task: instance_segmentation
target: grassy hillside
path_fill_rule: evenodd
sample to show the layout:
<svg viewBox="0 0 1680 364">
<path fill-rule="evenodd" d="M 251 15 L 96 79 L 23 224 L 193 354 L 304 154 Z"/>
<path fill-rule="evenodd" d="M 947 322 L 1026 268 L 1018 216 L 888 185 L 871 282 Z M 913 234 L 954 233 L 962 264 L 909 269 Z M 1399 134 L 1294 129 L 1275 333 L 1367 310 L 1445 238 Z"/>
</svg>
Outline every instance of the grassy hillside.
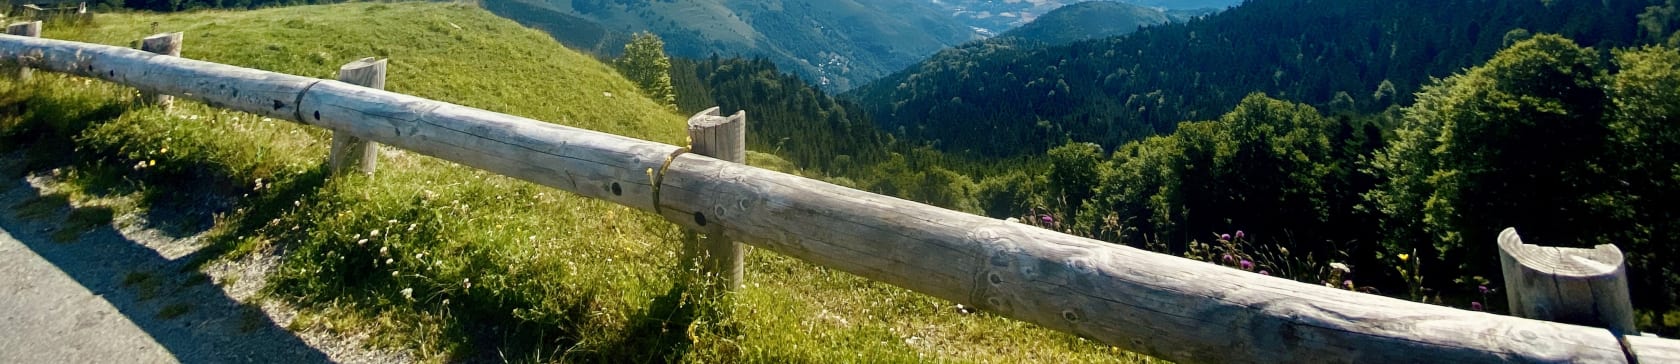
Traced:
<svg viewBox="0 0 1680 364">
<path fill-rule="evenodd" d="M 103 207 L 183 235 L 204 233 L 205 248 L 186 257 L 196 262 L 245 261 L 278 253 L 264 296 L 298 305 L 307 313 L 288 324 L 295 329 L 330 330 L 369 337 L 377 345 L 411 349 L 427 361 L 788 362 L 880 361 L 1077 362 L 1134 361 L 1143 359 L 1080 339 L 983 313 L 963 313 L 950 303 L 761 251 L 749 253 L 746 287 L 734 295 L 718 296 L 689 288 L 694 276 L 678 264 L 679 231 L 649 214 L 399 151 L 384 150 L 377 175 L 327 179 L 323 169 L 329 134 L 308 127 L 185 103 L 170 112 L 132 105 L 133 90 L 96 81 L 40 72 L 29 82 L 0 81 L 0 148 L 29 158 L 30 173 L 55 177 L 78 205 Z M 588 56 L 561 48 L 547 36 L 468 5 L 431 3 L 358 4 L 172 14 L 103 14 L 92 24 L 72 28 L 49 23 L 47 37 L 120 45 L 158 31 L 186 31 L 185 57 L 316 77 L 331 77 L 338 65 L 365 56 L 390 57 L 390 90 L 560 123 L 670 143 L 682 140 L 682 118 L 639 96 L 631 84 Z"/>
</svg>

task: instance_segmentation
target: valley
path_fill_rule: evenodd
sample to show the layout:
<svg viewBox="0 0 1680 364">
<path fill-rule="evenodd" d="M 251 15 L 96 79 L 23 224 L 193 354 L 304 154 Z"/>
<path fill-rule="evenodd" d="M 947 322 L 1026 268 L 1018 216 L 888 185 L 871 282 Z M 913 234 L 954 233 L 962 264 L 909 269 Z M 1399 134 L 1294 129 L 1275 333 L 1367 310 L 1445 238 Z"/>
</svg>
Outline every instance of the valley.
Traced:
<svg viewBox="0 0 1680 364">
<path fill-rule="evenodd" d="M 1485 317 L 1516 313 L 1494 241 L 1509 227 L 1531 243 L 1562 247 L 1616 246 L 1624 257 L 1632 316 L 1640 332 L 1680 335 L 1680 244 L 1669 238 L 1679 232 L 1680 128 L 1680 0 L 1139 0 L 1122 2 L 1057 0 L 486 0 L 476 3 L 395 2 L 271 7 L 279 3 L 190 1 L 107 3 L 93 19 L 51 24 L 45 37 L 119 46 L 158 31 L 187 31 L 182 57 L 328 79 L 338 65 L 367 56 L 390 58 L 390 91 L 665 144 L 683 154 L 685 117 L 712 107 L 747 112 L 746 164 L 806 178 L 819 191 L 865 191 L 860 203 L 921 203 L 951 219 L 886 214 L 896 220 L 849 221 L 844 234 L 913 240 L 903 222 L 944 227 L 954 220 L 979 222 L 950 229 L 1001 229 L 1060 242 L 1026 247 L 979 239 L 921 239 L 909 244 L 973 253 L 972 272 L 1018 263 L 996 254 L 1072 254 L 1021 271 L 1055 280 L 1072 271 L 1089 250 L 1143 254 L 1220 280 L 1184 283 L 1185 287 L 1263 279 L 1285 295 L 1326 290 Z M 774 212 L 742 221 L 721 204 L 716 213 L 661 211 L 656 187 L 651 213 L 390 148 L 380 149 L 381 171 L 370 176 L 333 176 L 324 164 L 333 133 L 191 102 L 167 109 L 137 103 L 134 88 L 42 71 L 31 81 L 0 79 L 0 151 L 16 158 L 11 174 L 61 194 L 35 198 L 71 210 L 32 223 L 73 227 L 77 210 L 105 212 L 102 224 L 122 224 L 196 200 L 193 259 L 171 263 L 190 276 L 207 264 L 268 264 L 243 287 L 263 287 L 254 300 L 296 308 L 300 314 L 274 324 L 428 361 L 613 362 L 1159 362 L 1161 358 L 1195 358 L 1170 347 L 1097 341 L 1025 322 L 1081 323 L 1091 312 L 1056 310 L 1024 322 L 988 289 L 1016 284 L 1012 275 L 913 277 L 954 282 L 944 296 L 919 293 L 839 269 L 753 247 L 744 262 L 748 285 L 727 293 L 710 290 L 704 269 L 689 265 L 691 235 L 674 223 L 781 225 L 775 214 L 851 216 L 849 210 L 792 209 L 800 196 L 739 202 Z M 1231 295 L 1191 295 L 1180 315 L 1194 321 L 1227 306 L 1245 313 L 1290 305 L 1248 301 L 1247 287 L 1229 287 Z M 923 257 L 907 247 L 835 245 L 857 259 Z M 655 186 L 658 167 L 600 188 Z M 831 241 L 788 234 L 771 238 L 795 250 Z M 776 177 L 736 184 L 775 191 L 788 185 Z M 1144 284 L 1139 288 L 1173 298 L 1192 290 Z M 1301 313 L 1341 312 L 1304 299 Z M 1380 317 L 1341 320 L 1389 328 Z M 556 155 L 574 152 L 564 145 L 538 149 Z"/>
</svg>

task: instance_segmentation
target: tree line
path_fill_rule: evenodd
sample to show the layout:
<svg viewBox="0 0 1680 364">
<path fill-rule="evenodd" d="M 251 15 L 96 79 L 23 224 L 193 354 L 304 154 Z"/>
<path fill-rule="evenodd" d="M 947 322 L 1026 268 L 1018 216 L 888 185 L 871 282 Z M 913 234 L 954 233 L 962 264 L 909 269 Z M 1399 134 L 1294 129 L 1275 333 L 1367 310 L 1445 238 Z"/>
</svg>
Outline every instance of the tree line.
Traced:
<svg viewBox="0 0 1680 364">
<path fill-rule="evenodd" d="M 1501 229 L 1515 226 L 1528 242 L 1554 246 L 1617 245 L 1626 253 L 1635 305 L 1646 312 L 1644 325 L 1670 333 L 1679 325 L 1680 264 L 1669 258 L 1680 252 L 1674 237 L 1680 222 L 1671 205 L 1680 202 L 1680 89 L 1680 51 L 1664 46 L 1613 49 L 1605 62 L 1598 51 L 1554 34 L 1518 41 L 1480 65 L 1423 85 L 1412 105 L 1392 113 L 1325 115 L 1312 106 L 1255 93 L 1216 119 L 1181 123 L 1171 133 L 1128 143 L 1110 152 L 1088 143 L 1069 143 L 1051 150 L 1043 195 L 1030 195 L 1024 205 L 1045 206 L 1061 230 L 1172 254 L 1210 258 L 1232 254 L 1271 274 L 1464 307 L 1501 307 L 1502 295 L 1488 295 L 1480 288 L 1497 285 L 1502 276 L 1494 242 Z M 1331 269 L 1330 262 L 1353 267 L 1350 273 Z"/>
<path fill-rule="evenodd" d="M 1379 112 L 1393 105 L 1406 105 L 1421 84 L 1484 60 L 1505 45 L 1511 29 L 1558 34 L 1601 49 L 1640 43 L 1648 33 L 1639 16 L 1665 0 L 1595 1 L 1591 0 L 1517 1 L 1442 0 L 1430 1 L 1351 0 L 1252 0 L 1230 10 L 1184 22 L 1149 27 L 1125 36 L 1048 47 L 1006 39 L 983 41 L 944 51 L 919 64 L 847 94 L 863 103 L 884 126 L 901 136 L 931 143 L 947 151 L 993 156 L 1036 154 L 1071 140 L 1113 146 L 1174 130 L 1180 121 L 1212 118 L 1230 109 L 1251 92 L 1259 91 L 1333 111 Z M 973 148 L 995 138 L 1005 141 L 989 148 Z"/>
</svg>

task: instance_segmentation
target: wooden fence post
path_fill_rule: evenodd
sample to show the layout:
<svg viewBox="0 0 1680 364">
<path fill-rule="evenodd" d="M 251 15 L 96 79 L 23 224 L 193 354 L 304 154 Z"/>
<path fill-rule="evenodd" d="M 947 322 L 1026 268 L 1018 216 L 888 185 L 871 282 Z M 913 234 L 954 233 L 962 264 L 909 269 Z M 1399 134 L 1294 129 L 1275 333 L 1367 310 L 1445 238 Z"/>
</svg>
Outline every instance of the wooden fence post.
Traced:
<svg viewBox="0 0 1680 364">
<path fill-rule="evenodd" d="M 6 34 L 30 37 L 40 37 L 42 29 L 42 21 L 30 21 L 11 24 L 6 27 Z M 32 68 L 19 66 L 15 74 L 15 78 L 20 81 L 27 80 L 32 76 Z"/>
<path fill-rule="evenodd" d="M 329 162 L 333 175 L 341 175 L 354 169 L 364 174 L 373 174 L 376 168 L 378 147 L 376 143 L 336 130 L 333 133 Z M 384 90 L 388 60 L 369 57 L 345 64 L 339 69 L 338 80 L 344 82 L 370 88 Z"/>
<path fill-rule="evenodd" d="M 184 35 L 180 31 L 171 33 L 161 33 L 142 39 L 140 46 L 142 51 L 176 57 L 180 57 Z M 157 106 L 167 111 L 171 109 L 173 102 L 172 96 L 162 94 L 142 93 L 142 100 Z"/>
<path fill-rule="evenodd" d="M 721 116 L 719 107 L 713 107 L 695 115 L 688 120 L 688 134 L 691 140 L 691 152 L 725 161 L 741 164 L 746 162 L 745 135 L 747 122 L 745 111 L 740 111 L 729 117 Z M 742 245 L 719 230 L 707 232 L 704 240 L 690 238 L 684 240 L 692 245 L 686 248 L 691 257 L 699 257 L 702 272 L 718 276 L 726 290 L 734 290 L 743 284 L 745 251 Z"/>
<path fill-rule="evenodd" d="M 1514 228 L 1507 228 L 1499 235 L 1498 244 L 1508 300 L 1513 314 L 1520 317 L 1607 328 L 1621 335 L 1639 335 L 1630 299 L 1623 254 L 1615 245 L 1605 244 L 1591 249 L 1548 247 L 1524 244 Z"/>
</svg>

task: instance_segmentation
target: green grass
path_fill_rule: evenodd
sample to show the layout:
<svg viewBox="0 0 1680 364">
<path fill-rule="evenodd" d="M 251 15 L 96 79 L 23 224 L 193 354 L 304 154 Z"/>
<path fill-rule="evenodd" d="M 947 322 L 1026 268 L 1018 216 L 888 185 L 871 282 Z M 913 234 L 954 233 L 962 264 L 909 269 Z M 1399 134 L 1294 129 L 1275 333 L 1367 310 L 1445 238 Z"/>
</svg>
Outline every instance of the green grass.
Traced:
<svg viewBox="0 0 1680 364">
<path fill-rule="evenodd" d="M 680 230 L 653 215 L 409 153 L 385 153 L 375 176 L 326 177 L 327 131 L 181 102 L 172 113 L 132 105 L 133 89 L 41 72 L 29 83 L 0 82 L 0 148 L 24 150 L 31 171 L 59 170 L 70 201 L 111 201 L 112 213 L 156 211 L 181 199 L 206 199 L 228 207 L 214 210 L 207 252 L 191 255 L 198 263 L 273 251 L 285 254 L 264 293 L 304 308 L 290 328 L 369 333 L 374 345 L 414 350 L 425 361 L 791 362 L 924 361 L 953 362 L 1136 361 L 1144 358 L 1074 337 L 987 314 L 960 314 L 947 302 L 763 251 L 752 251 L 746 265 L 748 286 L 729 296 L 707 292 L 678 260 Z M 175 14 L 104 14 L 77 29 L 46 25 L 47 37 L 120 45 L 159 31 L 186 31 L 185 57 L 317 77 L 330 77 L 339 64 L 367 56 L 390 57 L 390 90 L 554 122 L 669 143 L 683 140 L 683 118 L 638 95 L 632 85 L 589 56 L 563 49 L 546 36 L 467 5 L 439 3 L 363 3 L 236 12 L 221 11 Z M 796 166 L 756 153 L 751 161 L 790 171 Z M 124 279 L 144 292 L 154 278 L 139 272 Z M 90 213 L 78 221 L 110 221 L 109 215 Z"/>
</svg>

